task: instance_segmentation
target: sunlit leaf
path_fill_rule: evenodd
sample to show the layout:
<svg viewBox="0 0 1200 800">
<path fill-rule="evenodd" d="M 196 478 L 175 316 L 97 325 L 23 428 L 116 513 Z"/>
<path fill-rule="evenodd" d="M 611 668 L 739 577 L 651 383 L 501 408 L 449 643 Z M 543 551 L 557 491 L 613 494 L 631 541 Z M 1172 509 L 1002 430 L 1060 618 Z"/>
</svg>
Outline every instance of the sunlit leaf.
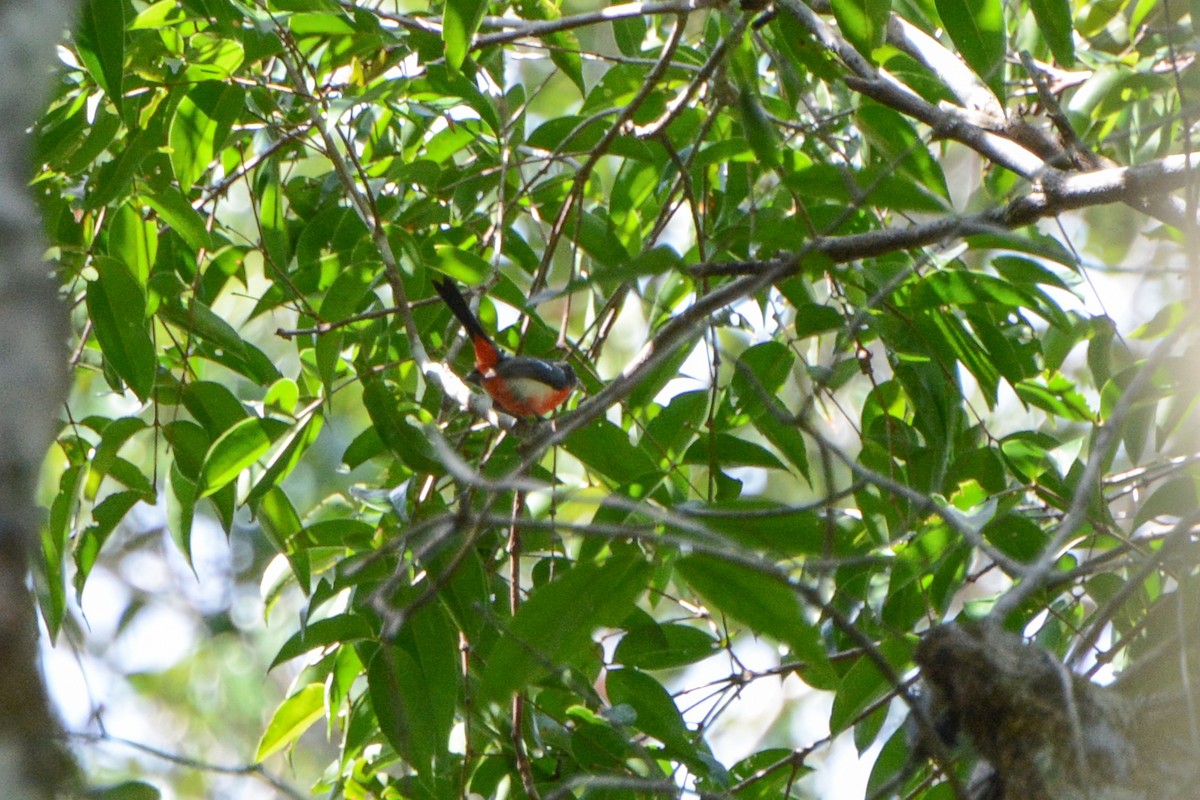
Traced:
<svg viewBox="0 0 1200 800">
<path fill-rule="evenodd" d="M 94 262 L 99 277 L 87 285 L 87 307 L 101 348 L 106 358 L 116 372 L 140 399 L 148 399 L 152 390 L 156 369 L 155 348 L 145 319 L 146 301 L 143 289 L 124 264 L 112 258 L 100 256 Z"/>
<path fill-rule="evenodd" d="M 271 755 L 294 744 L 304 732 L 323 716 L 325 711 L 324 684 L 314 683 L 303 687 L 280 704 L 264 732 L 256 750 L 255 761 L 260 762 Z"/>
</svg>

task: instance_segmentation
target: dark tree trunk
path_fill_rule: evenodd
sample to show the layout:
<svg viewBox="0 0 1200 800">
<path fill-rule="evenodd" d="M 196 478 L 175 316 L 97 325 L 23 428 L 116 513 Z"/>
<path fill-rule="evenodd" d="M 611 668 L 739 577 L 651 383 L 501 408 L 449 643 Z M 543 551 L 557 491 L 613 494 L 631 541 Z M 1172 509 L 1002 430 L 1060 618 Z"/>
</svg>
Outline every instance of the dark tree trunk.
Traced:
<svg viewBox="0 0 1200 800">
<path fill-rule="evenodd" d="M 0 610 L 0 786 L 6 799 L 54 797 L 72 771 L 60 730 L 48 702 L 38 662 L 38 630 L 28 578 L 28 559 L 36 543 L 40 517 L 33 501 L 38 471 L 52 438 L 67 384 L 66 357 L 68 314 L 43 259 L 44 239 L 27 184 L 32 173 L 27 132 L 42 109 L 55 51 L 74 6 L 63 0 L 41 0 L 35 3 L 0 0 L 0 132 L 0 444 Z"/>
</svg>

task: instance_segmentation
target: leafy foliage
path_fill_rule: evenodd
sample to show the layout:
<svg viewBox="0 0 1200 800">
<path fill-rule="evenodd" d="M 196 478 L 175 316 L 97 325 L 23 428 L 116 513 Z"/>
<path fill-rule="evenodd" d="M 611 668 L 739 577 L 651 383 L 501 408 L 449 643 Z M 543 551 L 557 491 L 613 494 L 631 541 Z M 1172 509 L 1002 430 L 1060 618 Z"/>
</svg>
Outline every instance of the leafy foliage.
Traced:
<svg viewBox="0 0 1200 800">
<path fill-rule="evenodd" d="M 301 609 L 269 667 L 308 660 L 247 758 L 270 759 L 323 719 L 337 753 L 315 790 L 337 797 L 456 797 L 516 791 L 629 798 L 689 785 L 730 797 L 797 796 L 823 742 L 768 739 L 737 764 L 715 752 L 709 736 L 742 686 L 786 674 L 835 695 L 828 729 L 883 748 L 870 783 L 937 797 L 947 786 L 900 774 L 906 743 L 884 719 L 903 688 L 917 634 L 966 603 L 1052 645 L 1136 638 L 1139 615 L 1171 592 L 1156 553 L 1187 537 L 1196 515 L 1194 335 L 1183 304 L 1146 308 L 1175 278 L 1147 273 L 1134 333 L 1097 310 L 1081 252 L 1177 266 L 1192 206 L 1178 200 L 1196 75 L 1180 68 L 1195 38 L 1190 15 L 1155 4 L 911 0 L 749 3 L 676 2 L 585 11 L 546 1 L 451 0 L 404 12 L 384 3 L 89 0 L 51 104 L 37 127 L 36 184 L 64 292 L 76 306 L 76 391 L 59 438 L 39 585 L 44 619 L 53 636 L 70 623 L 68 581 L 80 595 L 139 504 L 156 504 L 175 546 L 188 561 L 200 517 L 274 551 L 266 608 L 292 596 Z M 506 349 L 571 361 L 584 386 L 552 426 L 479 419 L 460 380 L 471 367 L 430 281 L 442 275 L 479 289 L 480 318 Z M 684 700 L 715 655 L 732 664 L 705 713 L 692 713 Z M 735 665 L 750 636 L 773 642 L 782 660 L 763 672 Z M 1086 194 L 1070 181 L 1081 172 L 1116 189 Z"/>
</svg>

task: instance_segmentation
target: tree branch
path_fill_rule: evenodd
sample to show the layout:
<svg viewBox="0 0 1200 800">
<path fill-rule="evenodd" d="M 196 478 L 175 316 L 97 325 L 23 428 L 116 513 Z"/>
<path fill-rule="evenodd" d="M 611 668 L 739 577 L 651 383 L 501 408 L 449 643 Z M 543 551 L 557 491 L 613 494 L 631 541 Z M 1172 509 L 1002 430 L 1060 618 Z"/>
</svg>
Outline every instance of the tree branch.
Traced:
<svg viewBox="0 0 1200 800">
<path fill-rule="evenodd" d="M 1181 188 L 1200 173 L 1200 165 L 1181 154 L 1133 167 L 1120 167 L 1081 173 L 1070 173 L 1047 167 L 1032 190 L 1001 208 L 969 215 L 952 216 L 919 225 L 813 239 L 799 254 L 772 259 L 702 264 L 691 267 L 688 272 L 697 277 L 721 275 L 728 276 L 761 274 L 764 270 L 798 268 L 805 255 L 818 254 L 838 264 L 915 248 L 939 244 L 961 236 L 1020 227 L 1067 211 L 1117 202 L 1131 203 Z"/>
</svg>

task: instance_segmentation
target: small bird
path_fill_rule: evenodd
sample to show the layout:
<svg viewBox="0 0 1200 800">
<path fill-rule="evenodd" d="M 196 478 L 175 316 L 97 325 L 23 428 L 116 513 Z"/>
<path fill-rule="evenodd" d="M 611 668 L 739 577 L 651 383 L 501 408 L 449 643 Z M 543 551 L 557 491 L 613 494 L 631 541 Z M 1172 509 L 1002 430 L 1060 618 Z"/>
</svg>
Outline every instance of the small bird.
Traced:
<svg viewBox="0 0 1200 800">
<path fill-rule="evenodd" d="M 515 417 L 541 416 L 551 411 L 563 402 L 577 383 L 577 377 L 568 363 L 523 356 L 510 356 L 499 349 L 486 333 L 464 297 L 453 282 L 433 280 L 433 286 L 472 340 L 475 354 L 475 370 L 466 377 L 467 381 L 482 386 L 500 409 Z"/>
</svg>

